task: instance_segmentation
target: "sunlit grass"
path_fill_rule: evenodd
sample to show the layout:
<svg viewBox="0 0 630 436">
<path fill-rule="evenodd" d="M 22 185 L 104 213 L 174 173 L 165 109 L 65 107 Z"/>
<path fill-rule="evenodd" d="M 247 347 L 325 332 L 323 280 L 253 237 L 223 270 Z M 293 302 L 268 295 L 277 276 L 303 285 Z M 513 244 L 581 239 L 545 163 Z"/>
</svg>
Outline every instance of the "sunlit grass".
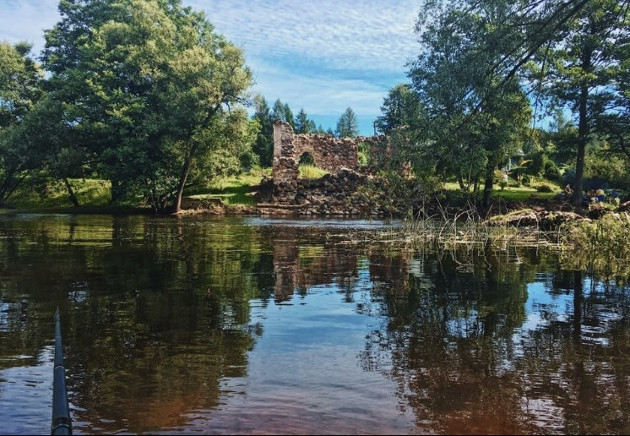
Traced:
<svg viewBox="0 0 630 436">
<path fill-rule="evenodd" d="M 12 197 L 9 198 L 8 205 L 17 208 L 36 208 L 40 209 L 67 208 L 74 207 L 69 198 L 68 192 L 62 181 L 49 181 L 40 186 L 29 185 L 28 183 L 18 188 Z M 106 206 L 110 203 L 111 195 L 111 183 L 105 180 L 87 179 L 68 179 L 81 206 L 92 207 L 99 207 Z"/>
<path fill-rule="evenodd" d="M 200 199 L 207 198 L 215 198 L 219 199 L 226 205 L 255 205 L 255 201 L 251 192 L 260 184 L 263 177 L 271 175 L 271 168 L 265 168 L 263 169 L 254 169 L 248 172 L 233 176 L 218 178 L 213 181 L 208 187 L 207 192 L 202 192 L 187 197 Z"/>
<path fill-rule="evenodd" d="M 301 164 L 299 167 L 299 177 L 303 179 L 318 179 L 329 173 L 327 170 L 322 169 L 310 164 Z"/>
<path fill-rule="evenodd" d="M 254 169 L 248 172 L 237 175 L 217 178 L 211 182 L 208 187 L 213 193 L 224 190 L 239 189 L 245 187 L 250 187 L 259 185 L 264 176 L 271 176 L 271 168 L 266 168 L 262 169 Z"/>
<path fill-rule="evenodd" d="M 542 185 L 540 183 L 529 186 L 508 186 L 501 190 L 499 186 L 496 186 L 492 193 L 493 198 L 502 199 L 515 202 L 528 200 L 533 198 L 542 199 L 552 199 L 556 197 L 561 190 L 559 187 L 550 183 L 542 183 L 552 188 L 553 192 L 538 192 L 538 186 Z M 454 182 L 448 182 L 444 184 L 446 190 L 455 193 L 462 193 L 458 183 Z"/>
<path fill-rule="evenodd" d="M 503 190 L 497 190 L 493 191 L 493 198 L 499 198 L 511 201 L 523 201 L 528 200 L 532 198 L 545 199 L 551 199 L 557 196 L 558 192 L 538 192 L 536 188 L 523 186 L 521 187 L 507 187 Z"/>
</svg>

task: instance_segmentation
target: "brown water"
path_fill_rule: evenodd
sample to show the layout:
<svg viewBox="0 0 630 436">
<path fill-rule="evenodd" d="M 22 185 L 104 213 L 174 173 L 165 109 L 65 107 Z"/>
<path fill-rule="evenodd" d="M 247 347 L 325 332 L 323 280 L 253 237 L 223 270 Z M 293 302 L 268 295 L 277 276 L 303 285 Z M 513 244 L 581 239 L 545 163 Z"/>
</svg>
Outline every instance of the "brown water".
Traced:
<svg viewBox="0 0 630 436">
<path fill-rule="evenodd" d="M 630 333 L 628 287 L 614 282 L 603 283 L 581 271 L 564 271 L 554 253 L 531 250 L 437 252 L 395 244 L 369 243 L 369 234 L 396 225 L 377 221 L 289 220 L 199 217 L 173 218 L 49 215 L 0 215 L 0 412 L 1 434 L 50 433 L 55 307 L 60 307 L 71 412 L 74 434 L 124 433 L 295 434 L 542 434 L 630 434 Z"/>
</svg>

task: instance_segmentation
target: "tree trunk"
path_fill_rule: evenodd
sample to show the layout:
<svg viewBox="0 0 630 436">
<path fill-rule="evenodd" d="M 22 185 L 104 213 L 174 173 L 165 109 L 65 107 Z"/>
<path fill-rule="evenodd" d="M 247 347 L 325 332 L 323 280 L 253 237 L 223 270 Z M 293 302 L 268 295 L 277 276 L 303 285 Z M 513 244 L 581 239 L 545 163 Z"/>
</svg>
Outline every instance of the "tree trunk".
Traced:
<svg viewBox="0 0 630 436">
<path fill-rule="evenodd" d="M 483 206 L 488 207 L 490 203 L 490 198 L 492 193 L 494 181 L 494 169 L 495 169 L 494 165 L 488 164 L 488 167 L 486 169 L 486 175 L 484 184 L 483 197 Z"/>
<path fill-rule="evenodd" d="M 74 207 L 80 207 L 80 204 L 77 198 L 69 181 L 68 178 L 64 177 L 63 180 L 64 183 L 68 192 L 69 198 L 71 202 L 72 202 Z"/>
<path fill-rule="evenodd" d="M 580 85 L 580 92 L 578 102 L 578 139 L 576 165 L 575 182 L 574 191 L 571 202 L 575 206 L 581 206 L 584 188 L 583 182 L 585 151 L 589 135 L 588 114 L 588 108 L 589 86 L 587 81 L 583 79 Z M 592 69 L 592 50 L 586 42 L 582 49 L 582 60 L 581 68 L 584 74 L 590 73 Z"/>
<path fill-rule="evenodd" d="M 115 204 L 121 200 L 124 196 L 124 188 L 125 190 L 124 183 L 121 181 L 113 179 L 110 180 L 111 184 L 111 198 L 110 202 L 111 204 Z"/>
<path fill-rule="evenodd" d="M 458 174 L 457 178 L 459 185 L 460 188 L 462 192 L 467 192 L 467 187 L 464 182 L 463 177 L 460 175 L 462 174 Z"/>
<path fill-rule="evenodd" d="M 187 179 L 190 169 L 193 157 L 195 154 L 197 149 L 197 145 L 196 143 L 192 145 L 190 152 L 187 157 L 184 163 L 178 184 L 177 191 L 172 210 L 173 213 L 177 213 L 181 210 L 181 206 L 183 194 L 183 192 Z"/>
<path fill-rule="evenodd" d="M 584 188 L 583 184 L 584 166 L 586 144 L 588 140 L 588 136 L 589 132 L 587 116 L 587 106 L 588 88 L 586 85 L 582 85 L 579 101 L 579 112 L 578 137 L 575 178 L 574 191 L 572 198 L 572 203 L 575 207 L 581 205 L 582 201 Z"/>
</svg>

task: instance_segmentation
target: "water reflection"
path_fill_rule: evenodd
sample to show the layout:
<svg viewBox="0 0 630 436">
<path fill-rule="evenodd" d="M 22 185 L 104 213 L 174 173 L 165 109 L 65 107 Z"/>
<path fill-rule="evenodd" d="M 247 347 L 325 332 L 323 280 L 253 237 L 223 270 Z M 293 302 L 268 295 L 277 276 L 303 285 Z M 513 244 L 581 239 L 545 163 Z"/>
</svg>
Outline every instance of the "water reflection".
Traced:
<svg viewBox="0 0 630 436">
<path fill-rule="evenodd" d="M 627 288 L 613 282 L 603 283 L 578 271 L 564 271 L 553 253 L 514 247 L 496 251 L 480 248 L 444 252 L 413 249 L 407 245 L 369 243 L 369 234 L 398 224 L 375 221 L 288 220 L 197 217 L 173 218 L 45 215 L 1 215 L 0 222 L 0 418 L 7 433 L 43 433 L 50 418 L 50 390 L 40 389 L 50 369 L 54 309 L 61 307 L 68 382 L 75 433 L 356 433 L 629 433 L 630 341 Z"/>
</svg>

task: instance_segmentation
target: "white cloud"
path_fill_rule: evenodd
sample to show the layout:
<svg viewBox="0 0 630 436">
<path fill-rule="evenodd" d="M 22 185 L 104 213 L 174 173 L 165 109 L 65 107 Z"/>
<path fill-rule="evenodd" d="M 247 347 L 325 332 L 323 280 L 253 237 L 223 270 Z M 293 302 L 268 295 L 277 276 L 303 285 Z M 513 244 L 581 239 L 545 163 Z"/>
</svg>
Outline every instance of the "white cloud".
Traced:
<svg viewBox="0 0 630 436">
<path fill-rule="evenodd" d="M 33 53 L 38 55 L 44 46 L 44 30 L 52 28 L 58 21 L 60 17 L 57 8 L 59 0 L 0 0 L 0 41 L 7 41 L 13 44 L 21 41 L 25 41 L 33 44 Z"/>
<path fill-rule="evenodd" d="M 386 93 L 396 84 L 405 80 L 406 62 L 418 53 L 418 45 L 413 30 L 420 4 L 415 0 L 216 0 L 183 0 L 183 4 L 205 12 L 217 31 L 245 51 L 246 61 L 254 73 L 257 82 L 252 91 L 264 95 L 272 103 L 278 97 L 296 112 L 303 107 L 307 113 L 321 115 L 340 115 L 349 106 L 360 116 L 377 116 Z M 51 28 L 60 18 L 57 10 L 58 0 L 0 0 L 0 40 L 18 41 L 25 40 L 35 43 L 34 52 L 38 53 L 44 46 L 43 29 Z"/>
<path fill-rule="evenodd" d="M 318 59 L 331 66 L 343 69 L 349 68 L 393 70 L 402 70 L 406 61 L 417 49 L 413 30 L 418 10 L 417 1 L 336 1 L 332 0 L 304 1 L 278 0 L 274 1 L 250 0 L 196 0 L 191 2 L 196 8 L 206 10 L 209 19 L 220 33 L 250 53 L 261 55 L 268 53 L 281 53 Z"/>
</svg>

